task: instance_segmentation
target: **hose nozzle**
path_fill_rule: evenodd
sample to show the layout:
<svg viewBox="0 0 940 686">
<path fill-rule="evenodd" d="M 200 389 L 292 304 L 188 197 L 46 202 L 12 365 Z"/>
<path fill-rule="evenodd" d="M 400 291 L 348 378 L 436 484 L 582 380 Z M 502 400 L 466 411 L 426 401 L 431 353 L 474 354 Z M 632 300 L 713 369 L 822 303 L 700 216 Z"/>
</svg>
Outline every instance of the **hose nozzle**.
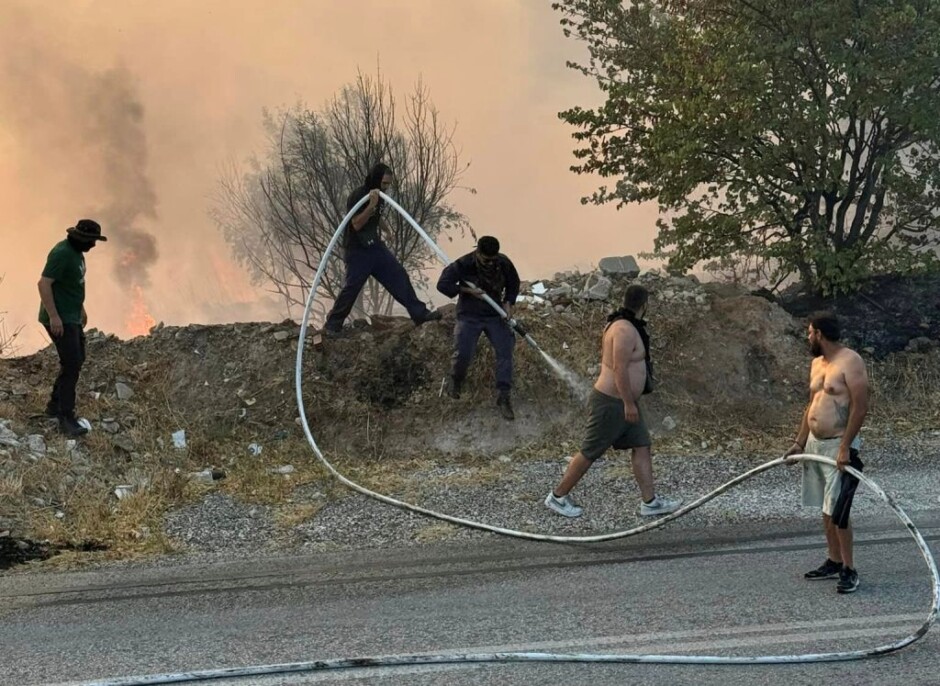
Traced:
<svg viewBox="0 0 940 686">
<path fill-rule="evenodd" d="M 517 319 L 513 318 L 508 320 L 509 326 L 521 336 L 524 338 L 528 336 L 528 332 L 523 323 Z"/>
</svg>

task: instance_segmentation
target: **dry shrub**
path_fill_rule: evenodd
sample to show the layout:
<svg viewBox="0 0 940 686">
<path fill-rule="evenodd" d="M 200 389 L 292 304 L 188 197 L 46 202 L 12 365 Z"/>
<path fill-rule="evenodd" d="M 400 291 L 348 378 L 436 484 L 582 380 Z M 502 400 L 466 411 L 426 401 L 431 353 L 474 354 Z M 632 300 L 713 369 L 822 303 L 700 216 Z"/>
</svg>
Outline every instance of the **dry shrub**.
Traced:
<svg viewBox="0 0 940 686">
<path fill-rule="evenodd" d="M 354 390 L 360 400 L 387 409 L 401 406 L 411 397 L 415 390 L 426 385 L 430 376 L 426 361 L 408 343 L 407 338 L 398 338 L 379 345 L 375 355 L 361 367 L 361 372 L 354 384 Z"/>
<path fill-rule="evenodd" d="M 929 352 L 894 354 L 879 362 L 869 363 L 869 372 L 872 390 L 871 419 L 875 425 L 891 426 L 895 432 L 913 432 L 940 427 L 940 349 L 935 348 Z"/>
</svg>

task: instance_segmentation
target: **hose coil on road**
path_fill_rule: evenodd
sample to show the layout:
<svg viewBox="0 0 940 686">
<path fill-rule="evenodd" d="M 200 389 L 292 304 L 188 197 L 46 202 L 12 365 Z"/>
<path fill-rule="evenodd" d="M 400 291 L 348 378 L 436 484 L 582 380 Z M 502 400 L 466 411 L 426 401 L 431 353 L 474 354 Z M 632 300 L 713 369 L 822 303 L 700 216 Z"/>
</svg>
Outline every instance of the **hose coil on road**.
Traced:
<svg viewBox="0 0 940 686">
<path fill-rule="evenodd" d="M 755 656 L 658 655 L 626 654 L 574 654 L 531 652 L 396 655 L 359 658 L 344 658 L 303 662 L 129 677 L 93 682 L 86 686 L 134 686 L 191 682 L 227 678 L 310 672 L 353 668 L 470 663 L 546 662 L 741 665 L 808 663 L 858 660 L 889 654 L 905 648 L 924 636 L 935 622 L 940 608 L 940 574 L 935 560 L 923 536 L 895 500 L 867 476 L 851 467 L 844 468 L 874 492 L 899 518 L 912 537 L 926 564 L 931 577 L 932 602 L 926 618 L 916 631 L 892 643 L 859 650 L 822 653 Z M 309 291 L 299 335 L 295 369 L 296 400 L 304 434 L 318 460 L 330 474 L 352 490 L 390 505 L 458 525 L 521 539 L 561 543 L 589 543 L 621 539 L 659 528 L 692 511 L 739 484 L 769 469 L 802 461 L 812 461 L 835 466 L 834 460 L 819 455 L 801 454 L 772 460 L 746 472 L 672 513 L 647 524 L 620 531 L 590 536 L 560 536 L 513 530 L 437 512 L 375 492 L 348 479 L 325 458 L 312 433 L 304 406 L 302 381 L 303 357 L 311 311 L 326 265 L 339 238 L 354 214 L 368 199 L 368 195 L 353 206 L 341 222 L 324 252 Z M 380 192 L 381 197 L 411 225 L 445 265 L 451 262 L 433 240 L 401 206 L 386 194 Z M 504 318 L 506 314 L 492 299 L 486 299 Z M 523 337 L 545 357 L 529 334 Z"/>
</svg>

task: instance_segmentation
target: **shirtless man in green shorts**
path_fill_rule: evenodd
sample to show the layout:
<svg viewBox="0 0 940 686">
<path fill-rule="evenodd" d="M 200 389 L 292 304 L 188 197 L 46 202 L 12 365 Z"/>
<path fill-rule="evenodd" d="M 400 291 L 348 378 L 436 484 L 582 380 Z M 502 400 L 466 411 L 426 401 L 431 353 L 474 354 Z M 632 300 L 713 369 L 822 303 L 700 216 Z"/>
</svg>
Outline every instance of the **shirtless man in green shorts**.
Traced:
<svg viewBox="0 0 940 686">
<path fill-rule="evenodd" d="M 853 535 L 848 516 L 859 480 L 842 470 L 847 464 L 859 471 L 864 467 L 858 456 L 859 441 L 858 434 L 868 410 L 869 400 L 869 386 L 865 364 L 857 353 L 840 343 L 841 334 L 838 320 L 828 312 L 812 316 L 808 328 L 808 339 L 813 360 L 810 373 L 810 401 L 805 409 L 797 437 L 785 455 L 805 453 L 834 458 L 838 466 L 834 467 L 816 462 L 803 462 L 802 485 L 802 504 L 807 507 L 821 507 L 829 557 L 820 567 L 804 574 L 806 579 L 830 579 L 838 577 L 836 588 L 838 593 L 851 593 L 857 590 L 859 582 L 853 556 Z"/>
<path fill-rule="evenodd" d="M 678 509 L 682 501 L 658 496 L 654 491 L 651 457 L 651 440 L 640 405 L 640 396 L 652 390 L 649 359 L 649 339 L 643 318 L 648 300 L 648 291 L 640 285 L 631 285 L 625 291 L 623 307 L 610 315 L 603 335 L 601 370 L 590 396 L 590 416 L 581 449 L 572 459 L 560 483 L 546 496 L 545 506 L 566 517 L 579 517 L 584 510 L 574 503 L 569 494 L 594 462 L 609 448 L 632 449 L 632 466 L 642 499 L 640 515 L 648 516 L 668 514 Z"/>
</svg>

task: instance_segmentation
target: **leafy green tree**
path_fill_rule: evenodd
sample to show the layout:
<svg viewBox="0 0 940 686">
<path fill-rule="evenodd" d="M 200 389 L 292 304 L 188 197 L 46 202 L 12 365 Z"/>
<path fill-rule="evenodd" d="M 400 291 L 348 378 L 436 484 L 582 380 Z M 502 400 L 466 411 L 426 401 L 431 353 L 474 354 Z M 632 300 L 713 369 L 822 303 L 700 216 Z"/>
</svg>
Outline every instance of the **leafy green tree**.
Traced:
<svg viewBox="0 0 940 686">
<path fill-rule="evenodd" d="M 616 181 L 583 200 L 596 203 L 658 201 L 662 213 L 655 248 L 673 270 L 684 271 L 706 260 L 756 259 L 778 285 L 793 274 L 821 293 L 848 289 L 871 272 L 913 270 L 936 262 L 940 223 L 940 3 L 933 0 L 563 0 L 554 4 L 566 34 L 586 43 L 589 60 L 570 66 L 597 80 L 606 102 L 594 109 L 574 107 L 559 116 L 577 128 L 576 173 L 594 173 Z"/>
</svg>

